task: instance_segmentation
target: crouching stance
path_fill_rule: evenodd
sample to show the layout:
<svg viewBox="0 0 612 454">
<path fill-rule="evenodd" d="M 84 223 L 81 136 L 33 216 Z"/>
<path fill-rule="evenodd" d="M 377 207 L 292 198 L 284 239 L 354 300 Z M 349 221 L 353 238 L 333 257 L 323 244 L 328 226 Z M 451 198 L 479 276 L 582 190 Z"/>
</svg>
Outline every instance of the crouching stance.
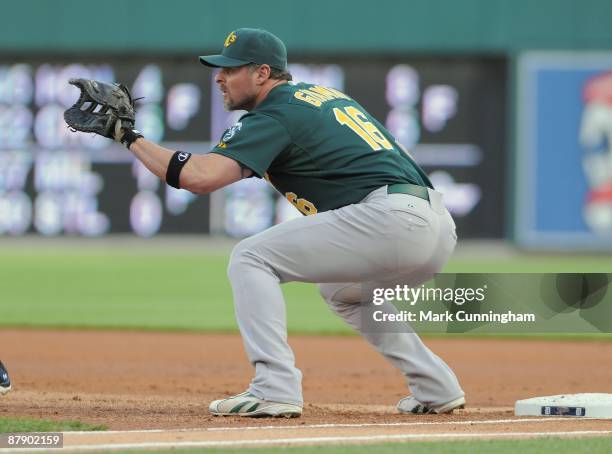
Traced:
<svg viewBox="0 0 612 454">
<path fill-rule="evenodd" d="M 231 256 L 228 273 L 232 285 L 236 316 L 247 355 L 256 373 L 246 392 L 210 403 L 210 411 L 216 415 L 297 417 L 303 412 L 302 375 L 295 365 L 294 356 L 287 342 L 285 305 L 280 285 L 292 281 L 317 283 L 330 309 L 361 333 L 366 340 L 404 374 L 413 395 L 401 400 L 396 408 L 402 413 L 446 413 L 465 405 L 464 394 L 452 370 L 413 333 L 375 332 L 364 330 L 360 320 L 363 303 L 369 303 L 365 289 L 399 284 L 417 285 L 433 277 L 445 264 L 456 246 L 455 224 L 427 176 L 394 137 L 356 101 L 336 89 L 305 83 L 293 84 L 287 69 L 286 48 L 280 39 L 265 30 L 243 28 L 233 31 L 225 40 L 222 54 L 199 57 L 204 65 L 221 68 L 215 78 L 228 110 L 247 110 L 236 124 L 227 130 L 210 153 L 196 156 L 164 148 L 143 138 L 134 127 L 133 102 L 126 87 L 80 80 L 73 81 L 84 93 L 64 118 L 76 130 L 94 132 L 121 142 L 152 172 L 172 186 L 202 194 L 209 193 L 248 176 L 266 179 L 305 216 L 285 222 L 238 243 Z M 82 107 L 86 101 L 106 105 L 100 110 Z M 395 311 L 389 303 L 383 310 Z M 110 101 L 100 98 L 103 92 Z"/>
</svg>

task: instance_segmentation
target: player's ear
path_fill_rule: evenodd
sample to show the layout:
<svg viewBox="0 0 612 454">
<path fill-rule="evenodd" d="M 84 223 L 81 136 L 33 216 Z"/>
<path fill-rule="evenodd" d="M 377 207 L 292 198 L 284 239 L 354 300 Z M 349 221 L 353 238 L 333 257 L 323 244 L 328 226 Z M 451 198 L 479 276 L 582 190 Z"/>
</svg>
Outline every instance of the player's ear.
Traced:
<svg viewBox="0 0 612 454">
<path fill-rule="evenodd" d="M 261 64 L 263 65 L 258 66 L 256 70 L 256 84 L 261 85 L 267 81 L 270 77 L 271 70 L 270 66 L 266 64 Z"/>
</svg>

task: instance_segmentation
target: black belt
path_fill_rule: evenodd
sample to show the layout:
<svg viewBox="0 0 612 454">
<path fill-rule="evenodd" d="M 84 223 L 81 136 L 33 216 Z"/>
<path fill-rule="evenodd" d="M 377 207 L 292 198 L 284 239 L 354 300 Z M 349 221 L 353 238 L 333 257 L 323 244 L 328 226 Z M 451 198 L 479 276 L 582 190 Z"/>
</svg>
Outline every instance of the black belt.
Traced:
<svg viewBox="0 0 612 454">
<path fill-rule="evenodd" d="M 394 184 L 388 186 L 388 194 L 393 194 L 397 193 L 406 194 L 418 197 L 425 200 L 429 201 L 429 196 L 427 188 L 425 187 L 407 183 L 402 184 Z"/>
</svg>

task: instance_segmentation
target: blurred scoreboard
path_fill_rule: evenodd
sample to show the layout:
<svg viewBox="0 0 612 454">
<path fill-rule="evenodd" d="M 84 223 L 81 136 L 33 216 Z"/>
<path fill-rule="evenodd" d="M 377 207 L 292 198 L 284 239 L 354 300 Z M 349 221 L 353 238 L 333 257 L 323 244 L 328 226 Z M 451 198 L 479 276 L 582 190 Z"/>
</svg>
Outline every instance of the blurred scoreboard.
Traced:
<svg viewBox="0 0 612 454">
<path fill-rule="evenodd" d="M 225 112 L 214 79 L 214 73 L 199 64 L 196 56 L 160 57 L 101 56 L 89 59 L 53 58 L 20 60 L 0 57 L 0 235 L 20 235 L 24 234 L 97 236 L 109 233 L 133 233 L 144 236 L 167 233 L 225 233 L 235 236 L 249 235 L 299 214 L 262 180 L 246 179 L 212 195 L 197 197 L 184 190 L 171 189 L 152 175 L 121 146 L 99 136 L 69 132 L 63 120 L 63 111 L 78 98 L 78 90 L 66 82 L 74 76 L 128 84 L 135 98 L 142 98 L 137 104 L 137 126 L 147 138 L 172 149 L 204 153 L 243 112 Z M 357 100 L 407 146 L 445 196 L 448 207 L 455 216 L 461 237 L 500 237 L 505 231 L 506 62 L 498 58 L 421 58 L 376 60 L 305 58 L 289 67 L 295 79 L 339 88 Z"/>
</svg>

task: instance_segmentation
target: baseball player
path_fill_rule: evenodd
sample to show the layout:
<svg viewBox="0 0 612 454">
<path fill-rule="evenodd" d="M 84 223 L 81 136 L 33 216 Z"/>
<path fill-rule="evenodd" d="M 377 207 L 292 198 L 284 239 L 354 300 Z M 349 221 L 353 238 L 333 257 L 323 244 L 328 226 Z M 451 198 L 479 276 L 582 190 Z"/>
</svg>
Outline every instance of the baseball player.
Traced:
<svg viewBox="0 0 612 454">
<path fill-rule="evenodd" d="M 428 178 L 391 134 L 356 101 L 334 89 L 305 83 L 293 84 L 287 69 L 286 47 L 280 39 L 265 30 L 244 28 L 231 32 L 224 41 L 222 54 L 199 57 L 202 64 L 221 69 L 215 79 L 227 109 L 248 111 L 220 139 L 209 154 L 197 155 L 166 149 L 143 138 L 133 126 L 133 115 L 119 113 L 113 130 L 106 129 L 101 133 L 122 142 L 152 172 L 172 186 L 200 194 L 206 194 L 247 177 L 265 178 L 305 216 L 272 227 L 235 245 L 227 271 L 232 286 L 236 317 L 248 357 L 255 369 L 255 376 L 246 392 L 210 403 L 210 412 L 215 415 L 295 417 L 301 415 L 303 406 L 301 375 L 287 341 L 285 304 L 280 284 L 292 281 L 319 283 L 321 294 L 331 309 L 355 329 L 360 330 L 361 303 L 369 299 L 362 289 L 398 283 L 417 285 L 433 277 L 444 266 L 456 245 L 455 224 Z M 396 408 L 402 413 L 447 413 L 465 405 L 464 393 L 451 369 L 424 345 L 416 334 L 379 331 L 361 334 L 405 376 L 413 395 L 401 400 Z M 65 114 L 66 121 L 76 129 L 98 132 L 78 125 Z M 389 302 L 380 308 L 388 313 L 396 310 Z M 95 99 L 103 92 L 98 85 L 90 94 Z M 83 115 L 76 104 L 75 116 Z"/>
</svg>

